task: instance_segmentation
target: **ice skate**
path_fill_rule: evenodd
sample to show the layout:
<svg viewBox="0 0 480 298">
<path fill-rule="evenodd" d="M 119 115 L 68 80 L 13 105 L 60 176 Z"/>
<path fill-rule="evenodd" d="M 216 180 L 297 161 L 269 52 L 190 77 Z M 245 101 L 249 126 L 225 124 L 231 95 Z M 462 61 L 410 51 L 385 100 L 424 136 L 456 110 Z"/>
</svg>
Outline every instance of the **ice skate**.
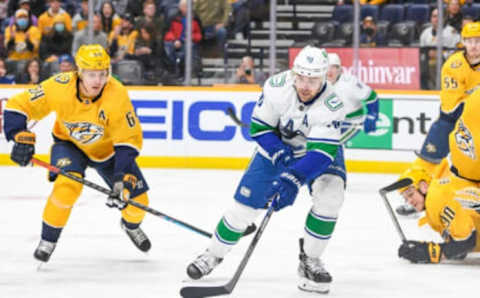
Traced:
<svg viewBox="0 0 480 298">
<path fill-rule="evenodd" d="M 195 280 L 199 279 L 208 274 L 219 264 L 224 260 L 221 258 L 214 257 L 208 250 L 196 258 L 192 263 L 188 265 L 187 269 L 187 273 L 189 277 Z"/>
<path fill-rule="evenodd" d="M 48 261 L 56 246 L 56 242 L 51 242 L 44 240 L 40 240 L 40 242 L 34 253 L 34 258 L 42 262 L 48 262 Z"/>
<path fill-rule="evenodd" d="M 140 227 L 138 227 L 134 229 L 128 229 L 125 225 L 123 221 L 121 221 L 121 226 L 137 248 L 143 252 L 147 252 L 149 251 L 151 247 L 151 243 L 147 236 L 146 235 Z"/>
<path fill-rule="evenodd" d="M 329 287 L 332 281 L 332 277 L 326 270 L 320 258 L 313 258 L 306 255 L 303 249 L 303 243 L 301 240 L 300 245 L 300 249 L 301 251 L 299 257 L 300 261 L 298 269 L 298 272 L 300 279 L 298 286 L 299 289 L 303 291 L 310 292 L 325 294 L 329 292 Z"/>
</svg>

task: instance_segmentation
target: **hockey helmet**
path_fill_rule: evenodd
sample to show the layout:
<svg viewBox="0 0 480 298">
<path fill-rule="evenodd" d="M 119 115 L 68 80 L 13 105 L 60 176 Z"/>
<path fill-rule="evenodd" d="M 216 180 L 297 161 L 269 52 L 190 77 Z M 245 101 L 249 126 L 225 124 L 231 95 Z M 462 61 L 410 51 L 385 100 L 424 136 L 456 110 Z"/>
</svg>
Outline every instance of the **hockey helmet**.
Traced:
<svg viewBox="0 0 480 298">
<path fill-rule="evenodd" d="M 327 52 L 323 49 L 311 46 L 306 46 L 299 52 L 295 59 L 293 64 L 292 71 L 297 74 L 309 77 L 319 77 L 324 78 L 327 72 L 329 64 L 328 63 L 328 57 Z"/>
<path fill-rule="evenodd" d="M 98 44 L 94 44 L 90 45 L 82 45 L 77 52 L 75 58 L 75 62 L 80 72 L 83 70 L 109 70 L 110 74 L 110 57 L 102 46 Z"/>
<path fill-rule="evenodd" d="M 468 23 L 462 28 L 461 35 L 462 39 L 476 37 L 480 37 L 480 22 L 470 22 L 472 23 Z"/>
<path fill-rule="evenodd" d="M 337 65 L 337 66 L 341 67 L 341 60 L 337 53 L 328 53 L 328 61 L 329 65 Z"/>
<path fill-rule="evenodd" d="M 427 172 L 424 168 L 417 166 L 413 166 L 405 171 L 400 177 L 399 180 L 406 179 L 404 178 L 410 179 L 412 180 L 412 184 L 408 186 L 399 189 L 398 191 L 401 193 L 408 189 L 411 185 L 418 189 L 421 181 L 425 181 L 429 185 L 432 179 L 432 175 Z"/>
</svg>

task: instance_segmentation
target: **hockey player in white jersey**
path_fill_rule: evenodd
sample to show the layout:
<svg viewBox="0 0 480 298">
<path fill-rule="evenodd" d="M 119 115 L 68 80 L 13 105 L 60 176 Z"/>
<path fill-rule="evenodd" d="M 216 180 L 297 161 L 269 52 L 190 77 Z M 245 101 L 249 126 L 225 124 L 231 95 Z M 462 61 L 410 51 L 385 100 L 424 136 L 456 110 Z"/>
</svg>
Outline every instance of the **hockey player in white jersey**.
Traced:
<svg viewBox="0 0 480 298">
<path fill-rule="evenodd" d="M 379 108 L 379 104 L 376 92 L 370 87 L 362 82 L 356 77 L 342 71 L 341 62 L 340 57 L 335 53 L 328 53 L 329 69 L 327 73 L 327 80 L 333 85 L 335 93 L 343 101 L 347 117 L 351 123 L 363 123 L 363 129 L 365 133 L 375 132 L 376 128 L 376 121 L 378 120 Z M 343 135 L 341 142 L 343 143 L 347 140 L 353 137 L 359 132 L 359 128 L 355 125 L 341 131 Z"/>
<path fill-rule="evenodd" d="M 253 111 L 250 132 L 257 145 L 257 149 L 235 192 L 233 205 L 224 213 L 206 250 L 187 267 L 187 274 L 193 279 L 198 279 L 210 273 L 223 259 L 240 238 L 245 230 L 268 205 L 269 198 L 278 194 L 278 199 L 273 203 L 277 211 L 294 203 L 300 186 L 308 186 L 312 200 L 312 207 L 307 214 L 303 236 L 300 240 L 299 289 L 310 292 L 327 293 L 332 279 L 320 259 L 333 232 L 339 212 L 343 202 L 346 176 L 342 147 L 339 142 L 341 137 L 340 124 L 345 118 L 343 103 L 335 94 L 332 86 L 327 82 L 328 56 L 324 49 L 307 46 L 296 56 L 292 69 L 270 77 L 266 82 L 261 95 Z"/>
</svg>

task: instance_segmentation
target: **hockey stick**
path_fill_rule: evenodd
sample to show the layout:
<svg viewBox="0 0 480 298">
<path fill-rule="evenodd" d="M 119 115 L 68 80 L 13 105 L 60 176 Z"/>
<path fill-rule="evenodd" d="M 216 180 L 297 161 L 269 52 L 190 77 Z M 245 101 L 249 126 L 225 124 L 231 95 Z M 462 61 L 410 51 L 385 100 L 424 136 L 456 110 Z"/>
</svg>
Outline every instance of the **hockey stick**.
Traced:
<svg viewBox="0 0 480 298">
<path fill-rule="evenodd" d="M 181 296 L 185 298 L 195 298 L 217 296 L 230 294 L 233 290 L 237 283 L 242 273 L 246 266 L 248 261 L 252 254 L 274 211 L 274 203 L 272 202 L 269 207 L 259 227 L 246 252 L 233 277 L 227 284 L 219 286 L 201 287 L 195 286 L 183 287 L 180 291 Z M 279 195 L 275 195 L 273 200 L 277 200 L 278 196 Z"/>
<path fill-rule="evenodd" d="M 114 193 L 112 191 L 99 185 L 77 176 L 71 174 L 57 167 L 45 162 L 35 158 L 32 158 L 32 163 L 45 168 L 52 172 L 56 173 L 71 179 L 80 183 L 103 193 L 107 195 L 111 195 Z M 207 237 L 211 239 L 212 234 L 182 221 L 167 215 L 161 212 L 137 202 L 132 200 L 128 200 L 128 204 L 132 205 L 149 213 L 159 217 L 195 232 Z"/>
<path fill-rule="evenodd" d="M 404 178 L 389 185 L 379 190 L 379 192 L 383 199 L 388 212 L 400 237 L 402 241 L 402 242 L 406 242 L 407 240 L 403 231 L 387 197 L 388 193 L 399 189 L 410 185 L 413 183 L 412 179 L 408 178 Z"/>
</svg>

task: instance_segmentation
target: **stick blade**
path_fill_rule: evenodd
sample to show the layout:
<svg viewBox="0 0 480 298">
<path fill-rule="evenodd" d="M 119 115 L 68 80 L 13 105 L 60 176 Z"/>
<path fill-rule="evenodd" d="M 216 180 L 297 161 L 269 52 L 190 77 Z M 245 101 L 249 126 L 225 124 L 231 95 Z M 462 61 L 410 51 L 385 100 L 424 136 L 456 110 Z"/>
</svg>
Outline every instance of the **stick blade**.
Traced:
<svg viewBox="0 0 480 298">
<path fill-rule="evenodd" d="M 385 194 L 410 185 L 413 184 L 413 180 L 410 178 L 403 178 L 403 179 L 396 181 L 393 183 L 379 190 L 379 191 L 381 194 Z"/>
<path fill-rule="evenodd" d="M 219 286 L 205 287 L 187 286 L 189 287 L 185 287 L 181 288 L 180 293 L 183 298 L 195 298 L 210 297 L 215 296 L 226 295 L 231 293 L 227 287 L 228 286 Z"/>
</svg>

